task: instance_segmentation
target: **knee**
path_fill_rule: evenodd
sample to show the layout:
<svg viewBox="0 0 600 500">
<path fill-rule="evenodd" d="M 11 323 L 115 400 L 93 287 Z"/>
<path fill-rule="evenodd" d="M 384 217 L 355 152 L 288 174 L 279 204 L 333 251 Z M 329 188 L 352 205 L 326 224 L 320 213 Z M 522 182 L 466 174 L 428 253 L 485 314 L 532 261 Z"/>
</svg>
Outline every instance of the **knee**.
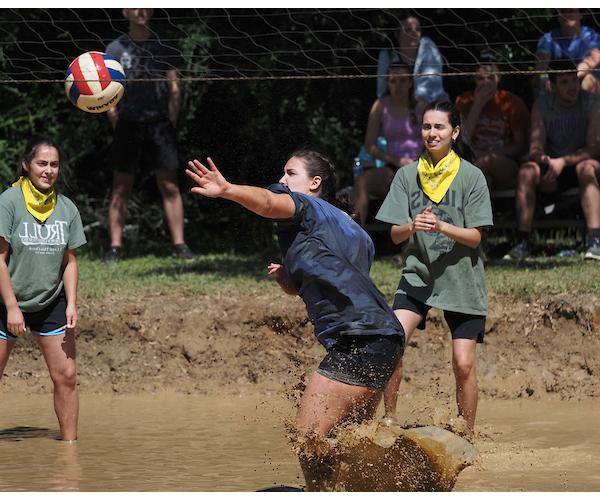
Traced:
<svg viewBox="0 0 600 500">
<path fill-rule="evenodd" d="M 69 365 L 61 368 L 61 369 L 51 373 L 51 377 L 55 386 L 58 386 L 62 388 L 71 390 L 75 389 L 76 385 L 76 368 L 75 364 Z"/>
<path fill-rule="evenodd" d="M 466 380 L 475 375 L 475 360 L 470 357 L 459 357 L 455 356 L 453 359 L 453 368 L 456 378 L 460 380 Z"/>
<path fill-rule="evenodd" d="M 537 178 L 535 164 L 530 162 L 524 164 L 520 166 L 517 176 L 517 186 L 533 186 Z"/>
<path fill-rule="evenodd" d="M 584 183 L 595 182 L 597 179 L 598 172 L 600 172 L 600 164 L 593 160 L 587 160 L 576 164 L 576 170 L 577 176 L 580 183 Z"/>
<path fill-rule="evenodd" d="M 163 198 L 169 199 L 173 199 L 177 198 L 180 194 L 179 186 L 176 182 L 168 181 L 163 181 L 158 183 L 158 187 L 160 191 Z"/>
</svg>

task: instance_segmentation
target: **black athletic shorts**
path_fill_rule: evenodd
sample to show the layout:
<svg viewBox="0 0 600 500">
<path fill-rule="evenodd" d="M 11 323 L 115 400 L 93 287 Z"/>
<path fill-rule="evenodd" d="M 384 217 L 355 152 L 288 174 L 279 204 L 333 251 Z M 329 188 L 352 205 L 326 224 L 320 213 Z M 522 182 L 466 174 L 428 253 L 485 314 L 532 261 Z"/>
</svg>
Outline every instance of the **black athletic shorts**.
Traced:
<svg viewBox="0 0 600 500">
<path fill-rule="evenodd" d="M 114 137 L 109 156 L 110 165 L 119 172 L 134 174 L 142 169 L 154 172 L 165 169 L 174 170 L 180 167 L 177 145 L 176 131 L 170 120 L 165 120 L 147 123 L 118 120 L 114 133 Z"/>
<path fill-rule="evenodd" d="M 484 340 L 486 316 L 467 314 L 444 310 L 444 317 L 451 331 L 452 339 L 477 339 L 477 343 L 483 343 Z M 396 293 L 393 305 L 393 310 L 408 310 L 416 313 L 422 316 L 422 320 L 417 327 L 422 330 L 425 329 L 427 314 L 431 307 L 403 293 Z"/>
<path fill-rule="evenodd" d="M 26 327 L 30 329 L 33 333 L 43 336 L 53 336 L 65 334 L 65 327 L 67 323 L 66 312 L 66 298 L 63 290 L 52 303 L 42 310 L 34 312 L 24 312 L 23 314 Z M 7 311 L 4 304 L 0 303 L 0 340 L 13 340 L 19 338 L 9 334 L 7 326 Z"/>
<path fill-rule="evenodd" d="M 403 353 L 404 347 L 404 335 L 365 335 L 363 336 L 350 336 L 344 337 L 332 347 L 328 349 L 327 353 L 316 371 L 323 376 L 347 384 L 372 388 L 380 391 L 384 390 L 387 383 Z"/>
</svg>

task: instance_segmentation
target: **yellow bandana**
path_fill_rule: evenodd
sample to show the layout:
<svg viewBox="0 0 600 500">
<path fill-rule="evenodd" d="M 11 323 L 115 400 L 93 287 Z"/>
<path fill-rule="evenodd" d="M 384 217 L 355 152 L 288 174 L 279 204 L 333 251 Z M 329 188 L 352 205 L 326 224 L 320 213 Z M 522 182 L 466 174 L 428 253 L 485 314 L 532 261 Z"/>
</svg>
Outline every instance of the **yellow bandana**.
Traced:
<svg viewBox="0 0 600 500">
<path fill-rule="evenodd" d="M 21 176 L 17 181 L 13 183 L 13 186 L 20 185 L 24 198 L 27 210 L 31 215 L 41 222 L 45 222 L 50 216 L 56 206 L 57 199 L 55 191 L 53 187 L 48 193 L 43 193 L 36 188 L 28 177 Z"/>
<path fill-rule="evenodd" d="M 434 202 L 438 203 L 442 200 L 459 170 L 460 162 L 459 156 L 452 150 L 434 166 L 431 158 L 428 153 L 424 153 L 419 157 L 417 169 L 422 188 L 425 194 Z"/>
</svg>

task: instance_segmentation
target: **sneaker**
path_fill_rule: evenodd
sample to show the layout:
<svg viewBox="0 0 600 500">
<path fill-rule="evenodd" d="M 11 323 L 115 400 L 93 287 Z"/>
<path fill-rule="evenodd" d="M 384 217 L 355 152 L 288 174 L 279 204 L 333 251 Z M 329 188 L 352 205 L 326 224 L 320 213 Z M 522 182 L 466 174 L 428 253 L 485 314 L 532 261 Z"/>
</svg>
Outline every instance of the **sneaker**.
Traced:
<svg viewBox="0 0 600 500">
<path fill-rule="evenodd" d="M 529 256 L 530 256 L 531 252 L 528 241 L 522 240 L 510 250 L 507 254 L 503 256 L 503 260 L 515 260 L 519 261 L 523 260 Z"/>
<path fill-rule="evenodd" d="M 584 255 L 584 259 L 591 259 L 600 260 L 600 237 L 596 237 L 592 238 L 588 238 L 587 245 L 588 247 L 586 252 Z"/>
<path fill-rule="evenodd" d="M 198 258 L 190 249 L 187 244 L 183 243 L 184 244 L 179 244 L 175 245 L 173 251 L 172 256 L 183 260 L 190 261 L 194 261 Z"/>
<path fill-rule="evenodd" d="M 111 246 L 109 250 L 106 252 L 102 258 L 102 262 L 107 263 L 114 263 L 118 262 L 121 258 L 122 254 L 122 250 L 120 246 Z"/>
</svg>

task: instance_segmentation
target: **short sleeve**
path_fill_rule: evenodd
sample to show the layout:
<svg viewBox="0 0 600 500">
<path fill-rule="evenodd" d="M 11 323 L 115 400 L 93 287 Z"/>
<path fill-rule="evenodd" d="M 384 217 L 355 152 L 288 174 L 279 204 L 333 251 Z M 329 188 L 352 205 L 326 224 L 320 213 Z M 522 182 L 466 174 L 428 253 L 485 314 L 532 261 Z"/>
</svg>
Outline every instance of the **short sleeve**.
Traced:
<svg viewBox="0 0 600 500">
<path fill-rule="evenodd" d="M 295 214 L 289 219 L 276 220 L 276 222 L 290 226 L 296 226 L 301 224 L 306 212 L 307 204 L 303 197 L 297 193 L 290 191 L 288 187 L 280 183 L 276 183 L 269 186 L 267 189 L 276 194 L 286 194 L 290 195 L 295 205 Z"/>
<path fill-rule="evenodd" d="M 72 250 L 82 246 L 87 243 L 80 214 L 77 210 L 74 216 L 71 221 L 69 228 L 69 235 L 68 248 Z"/>
<path fill-rule="evenodd" d="M 471 92 L 466 92 L 457 97 L 455 101 L 455 106 L 460 113 L 466 115 L 471 107 L 473 98 Z"/>
<path fill-rule="evenodd" d="M 399 169 L 393 180 L 389 191 L 376 216 L 376 219 L 385 222 L 392 224 L 399 225 L 405 224 L 410 222 L 409 201 L 409 196 L 406 182 L 403 173 L 403 169 Z"/>
<path fill-rule="evenodd" d="M 468 194 L 464 204 L 465 228 L 471 228 L 489 226 L 493 226 L 493 220 L 491 203 L 489 190 L 483 173 L 478 169 L 474 171 L 475 177 L 475 181 L 471 190 Z"/>
<path fill-rule="evenodd" d="M 541 54 L 550 55 L 552 54 L 552 32 L 547 32 L 539 39 L 537 45 L 536 52 Z"/>
<path fill-rule="evenodd" d="M 161 43 L 160 58 L 161 65 L 165 71 L 176 69 L 174 70 L 181 70 L 184 66 L 184 61 L 181 52 L 175 47 Z"/>
<path fill-rule="evenodd" d="M 0 236 L 4 238 L 8 242 L 10 242 L 12 236 L 14 219 L 14 208 L 13 204 L 8 201 L 5 197 L 0 197 Z"/>
</svg>

